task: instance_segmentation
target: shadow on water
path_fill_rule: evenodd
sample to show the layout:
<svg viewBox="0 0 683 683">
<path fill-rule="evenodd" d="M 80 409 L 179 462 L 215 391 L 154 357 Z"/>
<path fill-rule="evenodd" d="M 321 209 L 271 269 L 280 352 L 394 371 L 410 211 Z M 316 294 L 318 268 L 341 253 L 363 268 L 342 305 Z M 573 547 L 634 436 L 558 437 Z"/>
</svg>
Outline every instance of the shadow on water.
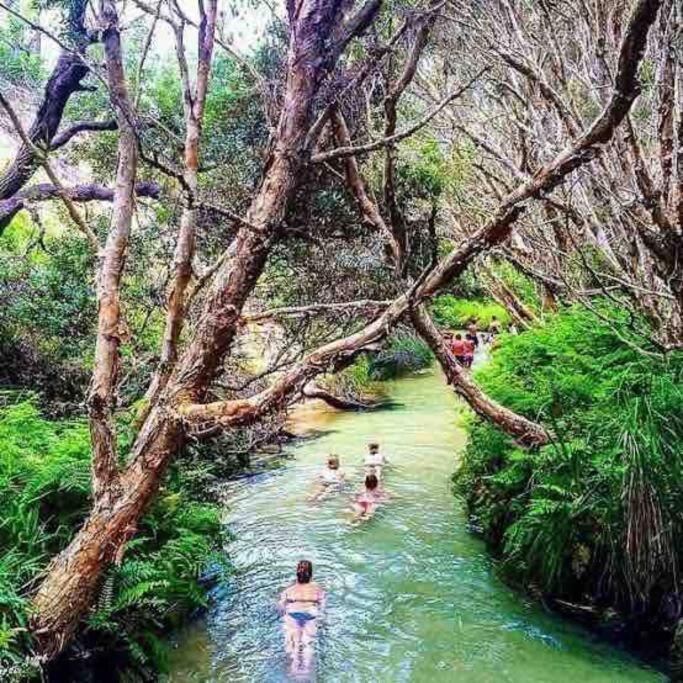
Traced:
<svg viewBox="0 0 683 683">
<path fill-rule="evenodd" d="M 482 542 L 468 533 L 466 515 L 450 491 L 450 479 L 465 438 L 458 424 L 460 405 L 438 375 L 428 374 L 391 383 L 392 409 L 358 413 L 341 413 L 313 403 L 296 412 L 292 428 L 297 434 L 316 436 L 295 442 L 286 451 L 292 457 L 284 467 L 225 484 L 226 524 L 233 540 L 226 549 L 237 571 L 228 584 L 214 589 L 207 617 L 178 633 L 171 662 L 170 681 L 240 681 L 262 683 L 288 680 L 280 621 L 273 604 L 282 588 L 292 581 L 295 563 L 303 557 L 313 560 L 316 578 L 330 593 L 323 629 L 319 636 L 316 674 L 306 679 L 321 681 L 530 682 L 657 681 L 661 676 L 573 624 L 548 614 L 497 579 Z M 394 497 L 375 519 L 356 529 L 348 524 L 349 497 L 363 479 L 362 460 L 368 441 L 379 441 L 393 465 L 385 480 Z M 305 501 L 315 477 L 329 452 L 339 453 L 352 485 L 349 490 L 314 507 Z"/>
</svg>

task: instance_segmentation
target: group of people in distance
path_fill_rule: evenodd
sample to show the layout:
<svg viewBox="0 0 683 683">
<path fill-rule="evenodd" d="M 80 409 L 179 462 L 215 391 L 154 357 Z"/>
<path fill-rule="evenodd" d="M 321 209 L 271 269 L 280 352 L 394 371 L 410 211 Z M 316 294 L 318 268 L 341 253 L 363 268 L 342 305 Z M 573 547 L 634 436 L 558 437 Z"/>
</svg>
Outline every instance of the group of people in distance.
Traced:
<svg viewBox="0 0 683 683">
<path fill-rule="evenodd" d="M 473 365 L 474 355 L 476 350 L 480 344 L 480 335 L 478 327 L 478 322 L 476 318 L 471 318 L 467 324 L 464 336 L 460 332 L 453 334 L 447 334 L 446 339 L 455 358 L 464 367 L 469 368 Z M 501 331 L 501 323 L 495 315 L 491 319 L 487 333 L 485 333 L 485 341 L 492 342 Z"/>
<path fill-rule="evenodd" d="M 279 594 L 278 609 L 282 615 L 285 640 L 285 649 L 290 660 L 292 675 L 305 676 L 310 673 L 313 665 L 315 640 L 319 621 L 322 616 L 326 595 L 321 586 L 312 580 L 313 568 L 311 561 L 303 559 L 299 561 L 296 570 L 296 581 Z M 384 470 L 389 464 L 387 458 L 380 452 L 379 443 L 370 443 L 363 461 L 364 487 L 352 497 L 351 524 L 357 524 L 372 517 L 381 503 L 389 499 L 389 495 L 381 484 Z M 342 491 L 347 483 L 347 474 L 341 469 L 339 456 L 332 454 L 327 457 L 326 466 L 316 479 L 313 491 L 309 497 L 310 502 L 319 502 L 334 493 Z"/>
</svg>

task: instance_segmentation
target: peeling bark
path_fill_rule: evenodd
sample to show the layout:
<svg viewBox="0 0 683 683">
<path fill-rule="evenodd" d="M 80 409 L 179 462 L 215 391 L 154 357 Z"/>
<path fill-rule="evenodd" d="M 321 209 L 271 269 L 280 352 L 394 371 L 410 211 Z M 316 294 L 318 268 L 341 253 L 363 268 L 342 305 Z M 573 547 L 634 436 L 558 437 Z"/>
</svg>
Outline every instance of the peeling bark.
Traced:
<svg viewBox="0 0 683 683">
<path fill-rule="evenodd" d="M 198 210 L 196 205 L 198 184 L 199 150 L 204 110 L 213 54 L 217 12 L 217 0 L 210 0 L 206 12 L 200 2 L 201 16 L 198 35 L 198 59 L 194 92 L 190 85 L 183 41 L 183 26 L 176 27 L 176 50 L 183 82 L 186 133 L 184 151 L 185 166 L 184 170 L 185 194 L 179 232 L 174 255 L 174 275 L 168 299 L 166 322 L 162 343 L 159 367 L 151 383 L 146 396 L 148 401 L 153 402 L 166 385 L 178 357 L 178 344 L 188 303 L 187 292 L 192 276 L 192 261 L 194 254 Z"/>
<path fill-rule="evenodd" d="M 119 349 L 123 328 L 121 317 L 119 288 L 124 265 L 134 210 L 134 189 L 137 167 L 137 139 L 134 127 L 135 117 L 129 100 L 126 86 L 118 18 L 113 0 L 101 0 L 100 11 L 103 25 L 102 40 L 104 45 L 108 82 L 119 129 L 118 158 L 111 224 L 106 243 L 101 255 L 97 279 L 98 323 L 93 374 L 88 399 L 92 448 L 92 469 L 93 495 L 95 500 L 118 495 L 119 480 L 116 433 L 113 415 L 119 364 Z"/>
</svg>

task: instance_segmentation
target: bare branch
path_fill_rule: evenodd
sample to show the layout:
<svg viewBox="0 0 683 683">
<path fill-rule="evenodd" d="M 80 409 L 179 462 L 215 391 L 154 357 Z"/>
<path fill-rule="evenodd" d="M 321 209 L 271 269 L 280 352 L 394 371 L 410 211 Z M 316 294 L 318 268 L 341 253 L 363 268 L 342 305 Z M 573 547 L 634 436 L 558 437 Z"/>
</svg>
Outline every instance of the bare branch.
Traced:
<svg viewBox="0 0 683 683">
<path fill-rule="evenodd" d="M 65 205 L 70 216 L 80 231 L 87 237 L 96 253 L 99 253 L 99 242 L 96 235 L 84 221 L 57 175 L 50 164 L 44 151 L 35 145 L 24 129 L 16 113 L 3 94 L 0 91 L 0 104 L 6 111 L 25 147 L 31 154 L 43 167 Z"/>
<path fill-rule="evenodd" d="M 295 317 L 306 316 L 321 313 L 345 311 L 361 311 L 367 313 L 376 313 L 380 310 L 387 307 L 392 303 L 391 300 L 356 300 L 358 301 L 313 304 L 303 306 L 285 307 L 273 309 L 258 313 L 244 314 L 241 318 L 242 323 L 263 322 L 282 317 Z"/>
<path fill-rule="evenodd" d="M 53 151 L 63 146 L 68 142 L 76 135 L 81 132 L 90 131 L 112 131 L 117 129 L 117 124 L 115 120 L 109 120 L 107 121 L 82 121 L 74 123 L 68 128 L 55 136 L 50 143 L 50 151 Z"/>
<path fill-rule="evenodd" d="M 112 201 L 114 196 L 114 190 L 105 186 L 94 184 L 90 184 L 59 188 L 55 185 L 43 183 L 31 186 L 22 190 L 9 199 L 0 201 L 0 234 L 9 223 L 17 212 L 25 208 L 27 203 L 37 202 L 60 198 L 62 191 L 73 202 Z M 135 196 L 157 199 L 160 194 L 160 187 L 155 182 L 140 182 L 135 185 Z"/>
<path fill-rule="evenodd" d="M 437 115 L 450 103 L 459 97 L 471 87 L 490 67 L 484 67 L 463 86 L 444 98 L 438 105 L 410 127 L 387 138 L 360 145 L 343 147 L 312 155 L 311 162 L 316 163 L 328 162 L 334 159 L 348 157 L 370 152 L 395 143 L 411 136 L 423 127 Z"/>
</svg>

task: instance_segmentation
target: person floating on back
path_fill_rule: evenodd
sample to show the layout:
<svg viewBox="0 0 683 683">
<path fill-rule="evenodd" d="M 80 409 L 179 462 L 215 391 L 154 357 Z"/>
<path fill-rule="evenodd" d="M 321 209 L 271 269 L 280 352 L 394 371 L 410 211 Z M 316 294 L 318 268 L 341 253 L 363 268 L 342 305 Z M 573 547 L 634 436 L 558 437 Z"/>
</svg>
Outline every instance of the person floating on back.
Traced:
<svg viewBox="0 0 683 683">
<path fill-rule="evenodd" d="M 379 478 L 374 474 L 369 474 L 365 476 L 364 489 L 355 496 L 353 503 L 353 507 L 354 515 L 352 519 L 352 523 L 358 523 L 372 517 L 381 503 L 389 499 L 389 494 L 379 486 Z"/>
<path fill-rule="evenodd" d="M 389 464 L 384 455 L 380 453 L 379 444 L 375 443 L 370 443 L 368 446 L 368 452 L 365 457 L 363 463 L 365 467 L 365 475 L 374 474 L 378 480 L 382 478 L 382 468 Z"/>
<path fill-rule="evenodd" d="M 281 593 L 278 603 L 279 610 L 283 616 L 283 629 L 285 640 L 285 649 L 290 661 L 290 672 L 295 675 L 306 675 L 311 673 L 315 652 L 315 641 L 318 625 L 322 615 L 326 594 L 319 584 L 312 581 L 313 567 L 309 560 L 300 560 L 296 569 L 296 581 Z"/>
<path fill-rule="evenodd" d="M 309 498 L 310 501 L 319 501 L 328 495 L 343 488 L 346 480 L 346 476 L 344 471 L 340 469 L 340 461 L 339 456 L 332 454 L 327 458 L 327 464 L 324 470 L 318 475 L 315 489 Z"/>
</svg>

